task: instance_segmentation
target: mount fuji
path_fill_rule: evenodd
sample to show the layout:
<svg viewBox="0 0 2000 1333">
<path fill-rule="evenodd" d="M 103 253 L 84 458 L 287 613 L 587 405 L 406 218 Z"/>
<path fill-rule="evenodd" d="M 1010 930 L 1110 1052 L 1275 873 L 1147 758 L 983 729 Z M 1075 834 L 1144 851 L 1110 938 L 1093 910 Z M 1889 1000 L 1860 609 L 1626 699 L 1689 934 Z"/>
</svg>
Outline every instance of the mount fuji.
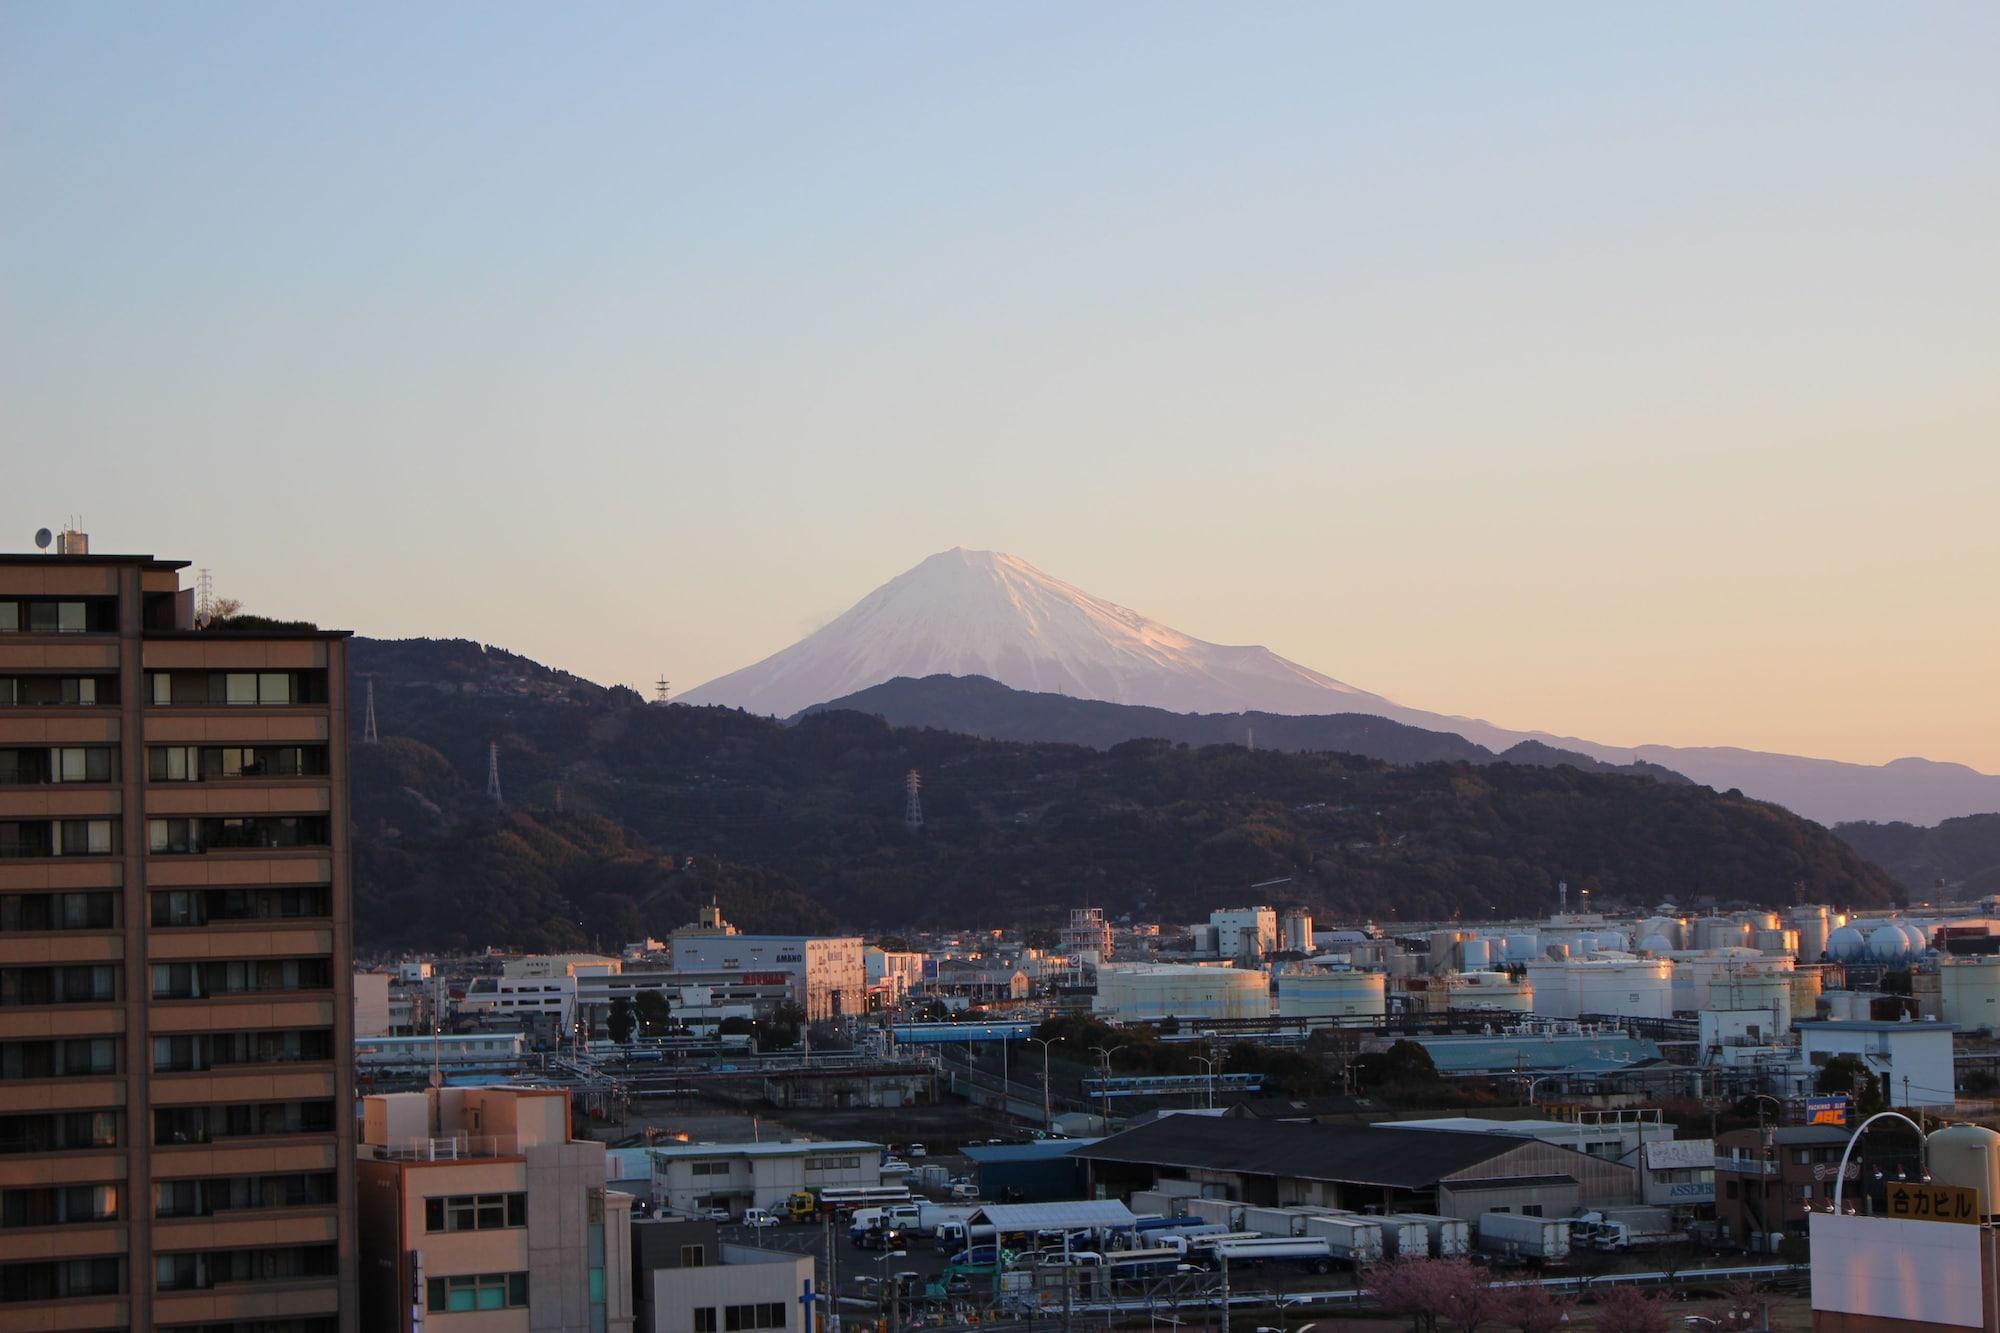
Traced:
<svg viewBox="0 0 2000 1333">
<path fill-rule="evenodd" d="M 1826 823 L 1844 820 L 1904 820 L 1926 824 L 1961 815 L 2000 810 L 2000 779 L 1959 765 L 1910 758 L 1874 766 L 1721 747 L 1614 746 L 1413 709 L 1290 661 L 1263 647 L 1214 644 L 1191 636 L 1048 575 L 1014 555 L 956 548 L 932 556 L 878 588 L 833 621 L 787 649 L 679 695 L 680 703 L 725 705 L 783 717 L 900 677 L 981 676 L 1018 690 L 1193 713 L 1366 714 L 1456 735 L 1499 752 L 1531 740 L 1613 764 L 1654 763 L 1721 790 L 1736 788 Z"/>
</svg>

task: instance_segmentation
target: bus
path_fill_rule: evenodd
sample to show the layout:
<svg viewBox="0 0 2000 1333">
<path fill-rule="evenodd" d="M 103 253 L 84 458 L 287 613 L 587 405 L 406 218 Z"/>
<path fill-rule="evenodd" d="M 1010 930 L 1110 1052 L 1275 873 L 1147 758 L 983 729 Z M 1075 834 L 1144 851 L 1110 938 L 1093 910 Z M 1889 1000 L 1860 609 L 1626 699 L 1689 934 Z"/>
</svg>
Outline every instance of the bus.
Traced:
<svg viewBox="0 0 2000 1333">
<path fill-rule="evenodd" d="M 907 1186 L 880 1186 L 876 1187 L 844 1187 L 828 1188 L 818 1191 L 818 1204 L 822 1212 L 844 1215 L 858 1208 L 908 1204 L 911 1199 L 911 1192 Z"/>
</svg>

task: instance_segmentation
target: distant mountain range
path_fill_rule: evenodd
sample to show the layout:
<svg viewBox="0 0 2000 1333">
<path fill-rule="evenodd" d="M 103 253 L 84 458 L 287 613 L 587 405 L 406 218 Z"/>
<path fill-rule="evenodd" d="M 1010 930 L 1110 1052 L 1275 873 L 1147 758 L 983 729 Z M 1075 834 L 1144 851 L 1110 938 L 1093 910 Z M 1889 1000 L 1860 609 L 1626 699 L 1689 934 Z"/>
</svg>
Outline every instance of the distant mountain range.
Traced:
<svg viewBox="0 0 2000 1333">
<path fill-rule="evenodd" d="M 1498 761 L 1540 767 L 1570 766 L 1586 772 L 1618 773 L 1685 785 L 1690 780 L 1661 766 L 1642 763 L 1614 765 L 1534 740 L 1522 741 L 1499 755 L 1450 732 L 1431 731 L 1363 712 L 1299 716 L 1265 713 L 1183 714 L 1155 708 L 1015 690 L 988 678 L 937 675 L 918 680 L 899 678 L 806 710 L 806 714 L 846 709 L 878 716 L 895 726 L 926 727 L 1000 740 L 1078 744 L 1104 749 L 1132 740 L 1153 739 L 1194 746 L 1229 744 L 1283 751 L 1333 751 L 1402 764 L 1446 761 L 1482 764 Z"/>
<path fill-rule="evenodd" d="M 2000 814 L 1986 814 L 1947 820 L 1932 829 L 1901 823 L 1845 823 L 1833 830 L 1866 857 L 1890 872 L 1920 901 L 1941 891 L 1952 900 L 1969 900 L 1988 895 L 2000 895 Z"/>
<path fill-rule="evenodd" d="M 1532 915 L 1551 909 L 1558 879 L 1594 889 L 1597 902 L 1786 904 L 1801 884 L 1809 899 L 1863 907 L 1891 903 L 1899 887 L 1824 829 L 1774 806 L 1682 783 L 1511 762 L 1370 718 L 1325 724 L 1382 729 L 1373 743 L 1443 748 L 1400 765 L 1343 753 L 1128 741 L 1104 749 L 902 727 L 850 710 L 817 711 L 790 725 L 728 709 L 649 704 L 628 688 L 605 688 L 506 652 L 461 641 L 354 639 L 350 669 L 372 682 L 382 742 L 352 748 L 357 932 L 364 949 L 611 946 L 681 926 L 713 894 L 745 929 L 1056 924 L 1076 904 L 1170 924 L 1202 918 L 1213 908 L 1269 898 L 1306 904 L 1324 919 L 1426 920 Z M 923 826 L 904 824 L 904 777 L 922 774 Z M 504 805 L 485 795 L 488 743 L 498 745 Z"/>
<path fill-rule="evenodd" d="M 1617 766 L 1653 764 L 1720 791 L 1736 789 L 1828 824 L 1840 821 L 1904 821 L 1927 824 L 1962 815 L 2000 811 L 2000 778 L 1956 764 L 1909 758 L 1874 766 L 1724 747 L 1614 746 L 1547 733 L 1510 730 L 1484 720 L 1415 710 L 1284 659 L 1264 647 L 1219 645 L 1201 640 L 1051 577 L 1015 556 L 955 548 L 933 556 L 877 589 L 823 628 L 776 654 L 689 691 L 682 702 L 726 705 L 782 718 L 900 677 L 980 676 L 1031 694 L 1055 694 L 1190 714 L 1368 715 L 1462 738 L 1497 754 L 1529 741 Z"/>
</svg>

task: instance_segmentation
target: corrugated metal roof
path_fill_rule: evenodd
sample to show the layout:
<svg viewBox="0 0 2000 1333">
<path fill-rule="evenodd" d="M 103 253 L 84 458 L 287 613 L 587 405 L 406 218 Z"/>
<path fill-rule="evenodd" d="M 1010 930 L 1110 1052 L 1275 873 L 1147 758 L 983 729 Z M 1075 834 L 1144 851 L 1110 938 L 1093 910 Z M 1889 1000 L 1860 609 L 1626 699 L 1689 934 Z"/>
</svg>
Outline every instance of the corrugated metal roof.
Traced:
<svg viewBox="0 0 2000 1333">
<path fill-rule="evenodd" d="M 1067 1156 L 1078 1147 L 1099 1142 L 1096 1138 L 1082 1139 L 1055 1139 L 1014 1144 L 968 1146 L 962 1149 L 962 1155 L 975 1163 L 992 1164 L 1048 1160 Z"/>
<path fill-rule="evenodd" d="M 1169 1116 L 1074 1151 L 1080 1159 L 1422 1190 L 1433 1187 L 1442 1177 L 1524 1146 L 1520 1138 L 1484 1134 L 1405 1130 L 1382 1126 L 1315 1125 L 1288 1121 Z"/>
<path fill-rule="evenodd" d="M 1136 1217 L 1121 1201 L 1089 1200 L 1030 1204 L 986 1205 L 971 1220 L 989 1222 L 1000 1232 L 1031 1231 L 1089 1227 L 1135 1227 Z"/>
</svg>

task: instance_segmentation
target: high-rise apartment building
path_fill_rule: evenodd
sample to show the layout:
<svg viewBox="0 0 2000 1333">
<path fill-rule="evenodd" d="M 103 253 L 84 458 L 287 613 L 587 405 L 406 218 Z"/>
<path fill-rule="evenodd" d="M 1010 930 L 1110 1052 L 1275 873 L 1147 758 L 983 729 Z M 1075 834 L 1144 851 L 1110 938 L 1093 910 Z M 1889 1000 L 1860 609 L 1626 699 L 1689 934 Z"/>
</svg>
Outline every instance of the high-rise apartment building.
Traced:
<svg viewBox="0 0 2000 1333">
<path fill-rule="evenodd" d="M 198 629 L 182 561 L 79 553 L 86 543 L 67 533 L 59 555 L 0 555 L 0 1327 L 42 1330 L 198 1329 L 208 1333 L 350 1333 L 357 1328 L 353 1190 L 352 987 L 343 634 L 302 629 Z"/>
</svg>

